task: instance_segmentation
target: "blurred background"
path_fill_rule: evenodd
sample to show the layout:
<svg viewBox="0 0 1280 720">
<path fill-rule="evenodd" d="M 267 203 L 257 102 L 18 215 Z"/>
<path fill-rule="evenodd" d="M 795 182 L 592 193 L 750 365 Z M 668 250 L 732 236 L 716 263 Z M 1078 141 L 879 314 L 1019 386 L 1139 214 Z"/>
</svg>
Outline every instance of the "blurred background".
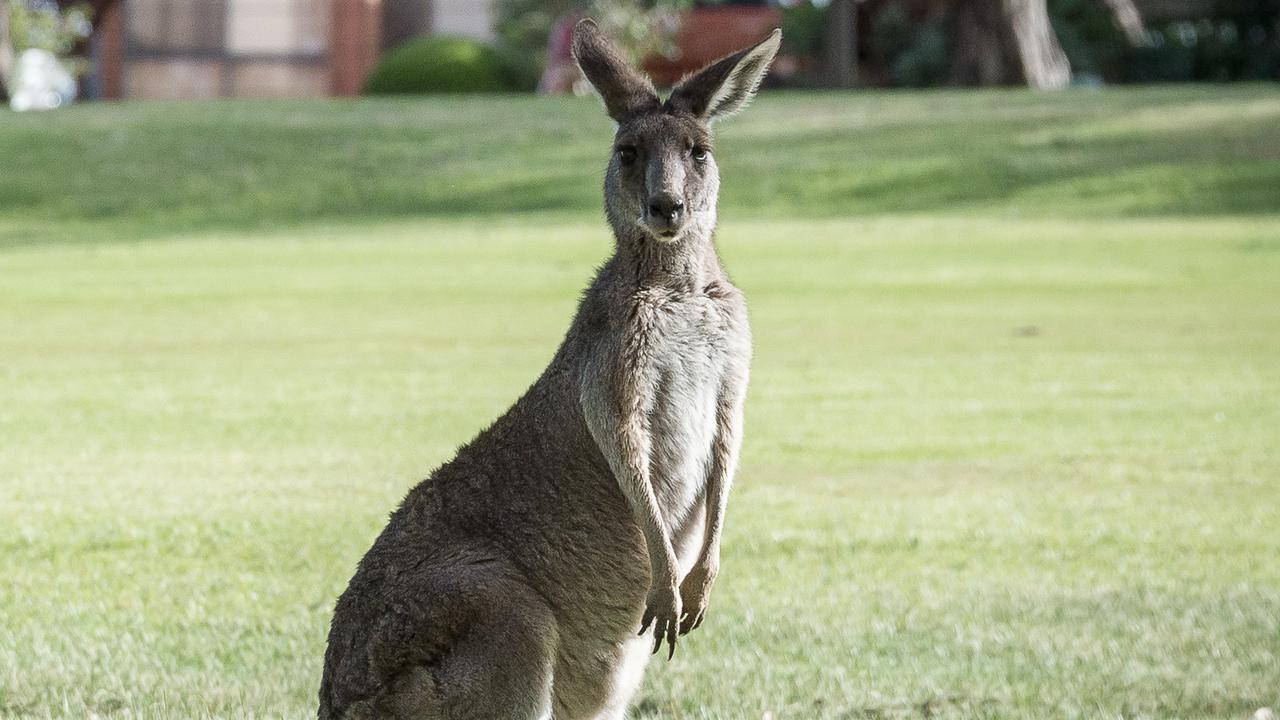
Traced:
<svg viewBox="0 0 1280 720">
<path fill-rule="evenodd" d="M 750 304 L 755 346 L 744 451 L 727 521 L 722 567 L 705 625 L 682 642 L 674 661 L 650 666 L 632 720 L 932 718 L 1274 720 L 1280 697 L 1280 102 L 1276 0 L 883 0 L 738 4 L 544 0 L 0 0 L 0 335 L 0 718 L 313 718 L 326 632 L 336 596 L 404 493 L 505 409 L 547 365 L 594 270 L 613 250 L 600 195 L 614 127 L 568 62 L 567 28 L 589 14 L 661 83 L 783 27 L 784 49 L 753 106 L 714 128 L 722 181 L 717 248 Z"/>
<path fill-rule="evenodd" d="M 568 58 L 567 33 L 572 20 L 585 14 L 598 17 L 660 84 L 668 85 L 684 74 L 779 27 L 784 29 L 784 51 L 772 71 L 770 84 L 780 87 L 916 87 L 1019 84 L 1048 88 L 1069 84 L 1256 80 L 1280 78 L 1280 7 L 1272 0 L 795 0 L 785 2 L 664 0 L 638 4 L 625 0 L 182 0 L 5 0 L 8 48 L 0 48 L 8 68 L 23 49 L 42 48 L 68 58 L 80 79 L 80 96 L 95 99 L 188 99 L 222 97 L 298 97 L 432 91 L 570 91 L 576 74 Z"/>
</svg>

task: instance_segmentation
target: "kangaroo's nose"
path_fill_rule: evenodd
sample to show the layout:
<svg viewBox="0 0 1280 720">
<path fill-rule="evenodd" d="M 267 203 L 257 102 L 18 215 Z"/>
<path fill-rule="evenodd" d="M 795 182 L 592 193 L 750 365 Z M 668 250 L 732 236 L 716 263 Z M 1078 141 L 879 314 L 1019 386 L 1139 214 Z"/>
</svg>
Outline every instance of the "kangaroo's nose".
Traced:
<svg viewBox="0 0 1280 720">
<path fill-rule="evenodd" d="M 683 201 L 671 193 L 660 193 L 651 197 L 648 204 L 648 210 L 651 216 L 660 217 L 670 222 L 676 221 L 680 216 L 684 208 Z"/>
</svg>

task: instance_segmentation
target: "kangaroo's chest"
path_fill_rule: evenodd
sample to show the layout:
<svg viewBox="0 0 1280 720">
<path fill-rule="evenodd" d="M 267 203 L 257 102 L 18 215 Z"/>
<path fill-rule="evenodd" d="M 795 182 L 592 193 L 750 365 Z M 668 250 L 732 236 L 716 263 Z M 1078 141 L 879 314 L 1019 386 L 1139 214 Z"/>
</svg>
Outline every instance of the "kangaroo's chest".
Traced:
<svg viewBox="0 0 1280 720">
<path fill-rule="evenodd" d="M 717 425 L 718 411 L 727 372 L 737 350 L 731 330 L 723 314 L 727 311 L 706 297 L 682 304 L 677 310 L 667 313 L 654 334 L 653 398 L 648 416 L 651 442 L 650 463 L 655 492 L 661 509 L 670 526 L 680 526 L 703 496 Z"/>
</svg>

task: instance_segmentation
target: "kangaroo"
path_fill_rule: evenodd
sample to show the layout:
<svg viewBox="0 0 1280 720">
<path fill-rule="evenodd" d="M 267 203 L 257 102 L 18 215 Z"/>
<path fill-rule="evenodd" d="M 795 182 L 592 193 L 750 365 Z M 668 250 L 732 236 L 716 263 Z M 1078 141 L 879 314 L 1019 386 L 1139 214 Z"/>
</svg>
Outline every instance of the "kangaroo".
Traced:
<svg viewBox="0 0 1280 720">
<path fill-rule="evenodd" d="M 663 103 L 647 78 L 631 68 L 592 21 L 584 20 L 573 29 L 573 56 L 618 125 L 604 183 L 605 209 L 617 246 L 585 292 L 566 336 L 546 370 L 509 410 L 407 495 L 367 553 L 335 606 L 318 702 L 321 720 L 380 718 L 499 720 L 622 719 L 648 660 L 665 643 L 672 658 L 678 638 L 701 625 L 718 568 L 726 505 L 740 450 L 751 345 L 744 297 L 726 276 L 713 243 L 719 182 L 709 123 L 740 110 L 752 98 L 780 44 L 780 32 L 685 78 Z"/>
</svg>

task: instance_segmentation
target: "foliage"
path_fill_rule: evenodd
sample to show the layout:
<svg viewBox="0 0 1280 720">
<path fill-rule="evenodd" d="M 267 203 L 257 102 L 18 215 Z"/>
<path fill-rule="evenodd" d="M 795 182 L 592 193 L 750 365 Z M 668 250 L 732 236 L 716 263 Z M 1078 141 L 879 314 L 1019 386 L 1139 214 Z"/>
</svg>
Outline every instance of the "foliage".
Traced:
<svg viewBox="0 0 1280 720">
<path fill-rule="evenodd" d="M 679 27 L 679 14 L 692 5 L 692 0 L 650 0 L 646 2 L 631 0 L 496 0 L 496 31 L 503 45 L 529 66 L 541 70 L 545 65 L 548 39 L 557 21 L 575 15 L 592 17 L 618 43 L 625 54 L 634 62 L 651 55 L 671 56 L 675 52 L 674 39 Z"/>
<path fill-rule="evenodd" d="M 1195 81 L 1280 80 L 1280 5 L 1276 5 L 1268 18 L 1265 13 L 1229 15 L 1167 24 L 1151 29 L 1148 47 L 1134 49 L 1126 79 L 1138 82 L 1165 81 Z"/>
<path fill-rule="evenodd" d="M 945 21 L 939 18 L 932 18 L 920 24 L 913 35 L 911 44 L 896 57 L 892 66 L 893 75 L 897 85 L 908 87 L 922 87 L 939 85 L 945 82 L 948 66 L 947 28 Z"/>
<path fill-rule="evenodd" d="M 1133 48 L 1116 25 L 1112 12 L 1102 0 L 1048 0 L 1052 25 L 1077 77 L 1096 78 L 1111 82 L 1218 81 L 1280 79 L 1280 4 L 1272 0 L 1217 0 L 1206 18 L 1150 25 L 1147 45 Z M 866 49 L 872 67 L 885 75 L 878 81 L 897 86 L 926 86 L 943 84 L 947 79 L 949 25 L 954 12 L 942 11 L 923 16 L 908 3 L 888 2 L 875 6 Z"/>
<path fill-rule="evenodd" d="M 73 4 L 63 10 L 51 0 L 0 0 L 7 3 L 9 11 L 10 33 L 15 54 L 27 49 L 44 49 L 61 58 L 69 70 L 79 75 L 88 70 L 87 62 L 66 59 L 78 43 L 89 36 L 92 30 L 90 7 L 84 3 Z"/>
<path fill-rule="evenodd" d="M 648 5 L 643 5 L 632 0 L 591 0 L 586 12 L 616 44 L 630 63 L 638 65 L 646 58 L 653 56 L 673 57 L 678 51 L 674 41 L 680 26 L 681 14 L 691 4 L 691 0 L 665 0 Z"/>
<path fill-rule="evenodd" d="M 894 86 L 919 87 L 942 84 L 945 80 L 948 68 L 947 21 L 945 14 L 935 14 L 921 20 L 912 17 L 906 7 L 898 3 L 886 3 L 873 18 L 869 42 L 871 55 L 879 66 L 889 69 L 889 81 Z"/>
<path fill-rule="evenodd" d="M 432 36 L 409 41 L 384 56 L 366 81 L 365 93 L 371 95 L 488 92 L 500 92 L 532 89 L 532 84 L 517 59 L 513 59 L 483 43 L 472 39 L 447 36 Z"/>
<path fill-rule="evenodd" d="M 782 54 L 821 58 L 825 46 L 827 25 L 827 10 L 829 2 L 819 6 L 811 0 L 797 0 L 793 3 L 783 7 L 782 32 Z"/>
<path fill-rule="evenodd" d="M 1149 25 L 1146 46 L 1131 47 L 1114 24 L 1105 5 L 1097 0 L 1051 0 L 1050 5 L 1055 27 L 1076 73 L 1095 74 L 1111 82 L 1220 81 L 1280 79 L 1280 5 L 1273 0 L 1219 0 L 1207 17 Z"/>
<path fill-rule="evenodd" d="M 502 46 L 506 47 L 530 67 L 536 68 L 539 73 L 545 65 L 548 38 L 556 22 L 561 18 L 582 7 L 581 0 L 495 0 L 495 29 Z"/>
<path fill-rule="evenodd" d="M 1063 49 L 1069 60 L 1074 76 L 1100 78 L 1110 82 L 1124 80 L 1132 55 L 1132 51 L 1127 40 L 1115 22 L 1111 11 L 1103 0 L 1049 0 L 1048 7 L 1053 27 Z"/>
</svg>

